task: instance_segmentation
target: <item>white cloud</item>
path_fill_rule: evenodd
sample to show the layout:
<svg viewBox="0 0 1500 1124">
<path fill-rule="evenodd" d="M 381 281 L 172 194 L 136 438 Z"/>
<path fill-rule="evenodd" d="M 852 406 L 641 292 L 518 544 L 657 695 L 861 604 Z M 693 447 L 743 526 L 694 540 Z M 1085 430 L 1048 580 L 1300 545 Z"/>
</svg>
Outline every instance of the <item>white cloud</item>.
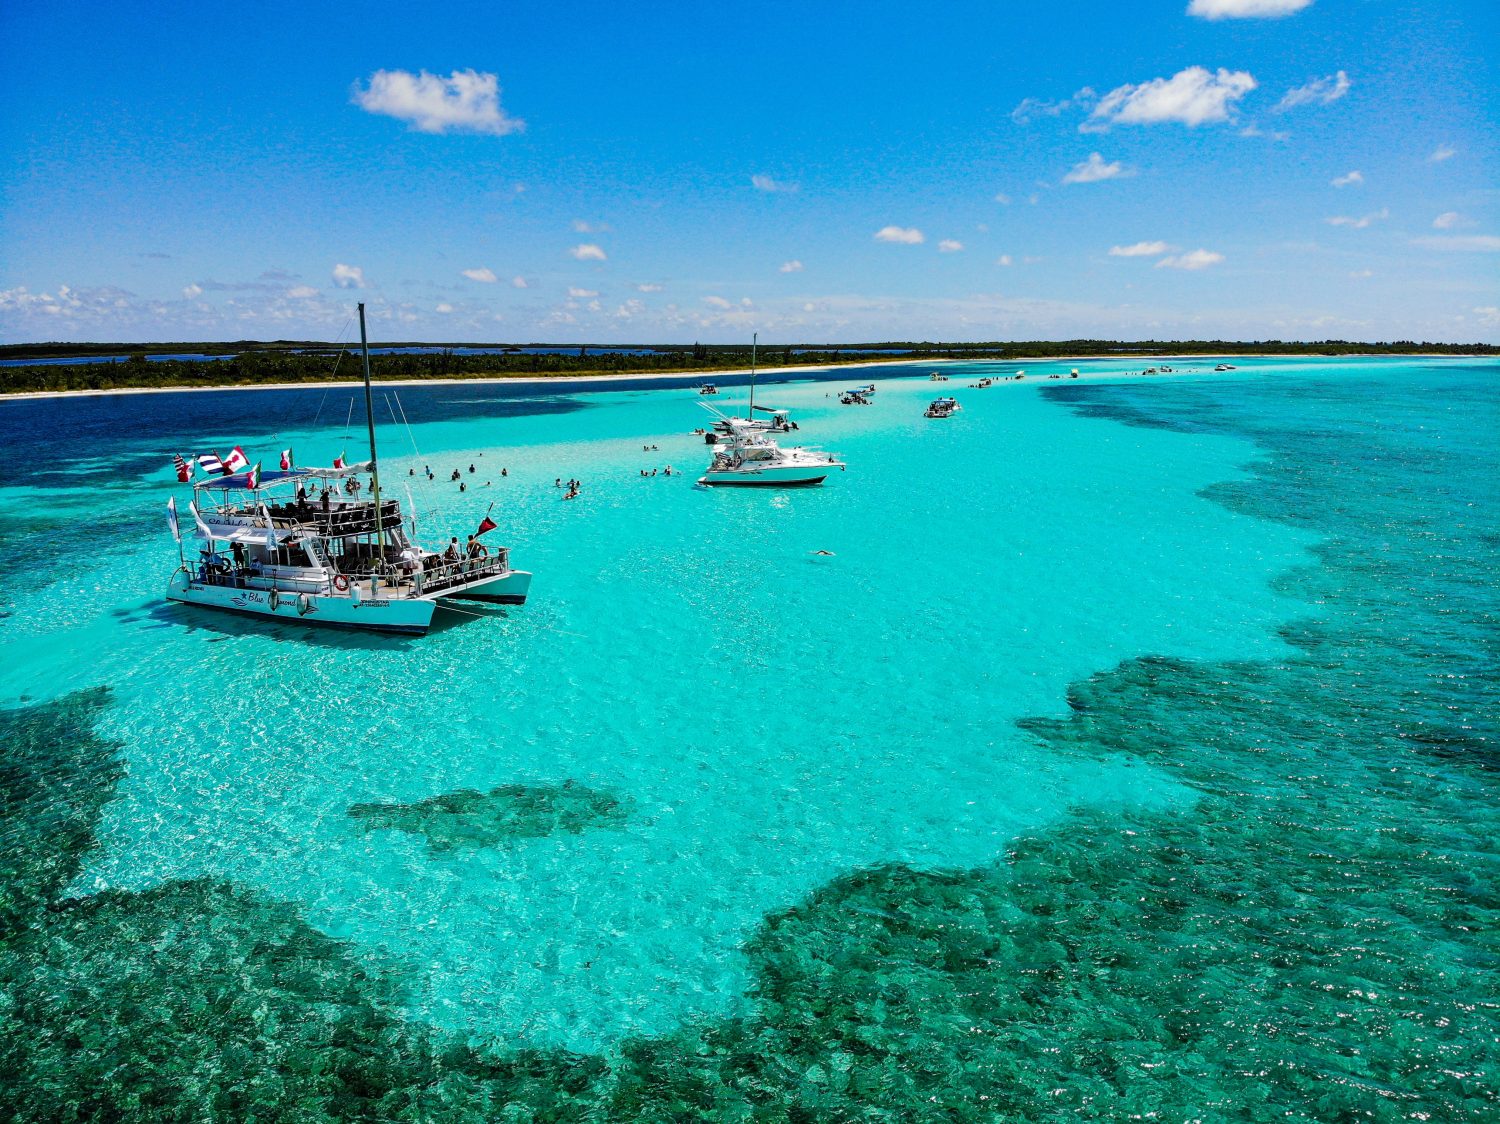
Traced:
<svg viewBox="0 0 1500 1124">
<path fill-rule="evenodd" d="M 1289 140 L 1291 134 L 1286 131 L 1264 131 L 1258 125 L 1250 124 L 1240 130 L 1239 135 L 1243 137 L 1262 137 L 1278 142 Z"/>
<path fill-rule="evenodd" d="M 644 293 L 652 293 L 662 291 L 663 285 L 652 283 L 641 283 L 636 286 L 637 291 Z"/>
<path fill-rule="evenodd" d="M 319 296 L 319 290 L 310 286 L 298 286 L 288 290 L 287 295 L 289 298 L 301 300 L 312 299 Z"/>
<path fill-rule="evenodd" d="M 578 299 L 593 298 L 599 295 L 598 291 L 569 286 L 568 296 L 573 299 Z"/>
<path fill-rule="evenodd" d="M 1430 249 L 1471 252 L 1500 252 L 1500 236 L 1475 235 L 1471 236 L 1426 237 L 1413 240 L 1415 244 Z"/>
<path fill-rule="evenodd" d="M 1224 255 L 1201 248 L 1184 254 L 1165 257 L 1156 263 L 1157 268 L 1173 268 L 1194 271 L 1203 269 L 1223 261 Z"/>
<path fill-rule="evenodd" d="M 592 233 L 602 233 L 607 232 L 611 229 L 607 223 L 594 223 L 581 219 L 573 219 L 570 225 L 575 232 L 583 234 Z"/>
<path fill-rule="evenodd" d="M 994 197 L 994 201 L 1003 205 L 1008 206 L 1013 202 L 1010 196 L 1004 193 L 997 193 Z"/>
<path fill-rule="evenodd" d="M 1449 211 L 1438 215 L 1433 221 L 1432 226 L 1436 229 L 1451 229 L 1474 225 L 1458 212 Z"/>
<path fill-rule="evenodd" d="M 601 247 L 596 244 L 581 244 L 569 250 L 569 254 L 578 261 L 607 261 L 607 256 Z"/>
<path fill-rule="evenodd" d="M 498 279 L 495 273 L 488 268 L 480 268 L 468 269 L 461 271 L 463 276 L 476 282 L 487 283 L 496 283 Z"/>
<path fill-rule="evenodd" d="M 1258 85 L 1247 71 L 1230 71 L 1221 67 L 1214 73 L 1201 66 L 1191 66 L 1168 78 L 1158 78 L 1144 83 L 1121 85 L 1103 96 L 1082 128 L 1086 131 L 1100 131 L 1114 124 L 1143 124 L 1178 122 L 1190 126 L 1228 120 L 1235 103 Z"/>
<path fill-rule="evenodd" d="M 944 239 L 939 242 L 938 247 L 939 251 L 943 253 L 950 253 L 962 251 L 964 247 L 961 241 L 950 239 Z"/>
<path fill-rule="evenodd" d="M 1012 111 L 1011 117 L 1014 122 L 1024 125 L 1039 117 L 1055 117 L 1072 108 L 1085 108 L 1093 102 L 1096 96 L 1095 92 L 1089 87 L 1083 87 L 1070 98 L 1056 101 L 1027 97 Z"/>
<path fill-rule="evenodd" d="M 714 295 L 703 297 L 705 303 L 715 308 L 723 310 L 727 310 L 733 307 L 732 302 L 722 297 Z"/>
<path fill-rule="evenodd" d="M 911 244 L 919 244 L 925 241 L 924 235 L 918 228 L 905 228 L 894 225 L 888 225 L 875 233 L 874 238 L 878 241 L 890 243 Z"/>
<path fill-rule="evenodd" d="M 1350 271 L 1348 275 L 1351 279 L 1361 280 L 1370 278 L 1374 276 L 1373 271 L 1369 269 Z"/>
<path fill-rule="evenodd" d="M 771 193 L 779 192 L 786 193 L 796 193 L 800 188 L 800 184 L 777 180 L 766 174 L 756 174 L 751 177 L 752 186 L 760 191 Z"/>
<path fill-rule="evenodd" d="M 1013 262 L 1012 256 L 1008 254 L 1002 254 L 995 263 L 1001 266 L 1011 266 Z"/>
<path fill-rule="evenodd" d="M 1142 241 L 1134 244 L 1113 246 L 1108 252 L 1110 256 L 1125 257 L 1154 256 L 1168 253 L 1175 248 L 1163 241 Z"/>
<path fill-rule="evenodd" d="M 1093 152 L 1087 160 L 1079 163 L 1063 177 L 1062 182 L 1066 184 L 1077 184 L 1097 182 L 1132 175 L 1132 170 L 1128 169 L 1119 161 L 1105 162 L 1099 152 Z"/>
<path fill-rule="evenodd" d="M 454 310 L 453 305 L 446 303 L 441 303 L 435 306 L 434 312 L 441 314 L 451 314 Z"/>
<path fill-rule="evenodd" d="M 513 278 L 511 283 L 514 288 L 521 289 L 525 289 L 529 287 L 528 283 L 525 277 L 517 275 Z"/>
<path fill-rule="evenodd" d="M 1301 105 L 1310 104 L 1326 105 L 1343 97 L 1348 91 L 1351 84 L 1345 71 L 1339 70 L 1335 75 L 1319 78 L 1303 86 L 1294 88 L 1287 92 L 1274 108 L 1274 112 L 1283 112 Z"/>
<path fill-rule="evenodd" d="M 785 262 L 779 267 L 779 271 L 783 273 L 790 273 L 801 272 L 804 267 L 802 261 L 793 259 Z"/>
<path fill-rule="evenodd" d="M 201 286 L 195 283 L 191 283 L 182 289 L 183 296 L 187 299 L 192 300 L 202 295 L 204 290 Z"/>
<path fill-rule="evenodd" d="M 1437 148 L 1428 158 L 1428 162 L 1437 163 L 1445 161 L 1451 158 L 1457 154 L 1457 150 L 1451 147 L 1444 145 Z"/>
<path fill-rule="evenodd" d="M 1484 327 L 1500 327 L 1500 307 L 1492 306 L 1473 307 L 1472 311 Z"/>
<path fill-rule="evenodd" d="M 337 287 L 347 289 L 365 287 L 365 281 L 361 267 L 337 263 L 332 272 L 332 282 Z"/>
<path fill-rule="evenodd" d="M 1374 223 L 1389 218 L 1389 208 L 1383 208 L 1379 211 L 1357 217 L 1351 216 L 1333 216 L 1326 220 L 1329 225 L 1348 227 L 1355 229 L 1366 229 Z"/>
<path fill-rule="evenodd" d="M 1191 0 L 1186 14 L 1210 20 L 1245 18 L 1279 18 L 1299 12 L 1310 6 L 1313 0 Z"/>
<path fill-rule="evenodd" d="M 367 87 L 354 86 L 352 101 L 366 111 L 406 121 L 416 131 L 439 134 L 451 131 L 504 135 L 522 130 L 525 122 L 506 115 L 500 105 L 497 75 L 470 70 L 456 71 L 446 78 L 423 71 L 418 74 L 400 70 L 378 70 L 371 77 Z"/>
<path fill-rule="evenodd" d="M 1353 170 L 1345 175 L 1336 177 L 1330 181 L 1331 185 L 1337 188 L 1353 185 L 1361 185 L 1365 182 L 1361 172 L 1357 170 Z"/>
</svg>

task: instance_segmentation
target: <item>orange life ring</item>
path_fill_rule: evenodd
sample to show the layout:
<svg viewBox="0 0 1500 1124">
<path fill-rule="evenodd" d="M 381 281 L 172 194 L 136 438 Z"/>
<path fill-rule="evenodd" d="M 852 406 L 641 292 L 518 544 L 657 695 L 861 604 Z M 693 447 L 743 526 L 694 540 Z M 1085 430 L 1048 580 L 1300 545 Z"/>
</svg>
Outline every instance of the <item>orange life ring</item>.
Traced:
<svg viewBox="0 0 1500 1124">
<path fill-rule="evenodd" d="M 339 592 L 347 592 L 350 587 L 350 582 L 348 577 L 343 574 L 337 574 L 333 580 L 333 588 Z"/>
</svg>

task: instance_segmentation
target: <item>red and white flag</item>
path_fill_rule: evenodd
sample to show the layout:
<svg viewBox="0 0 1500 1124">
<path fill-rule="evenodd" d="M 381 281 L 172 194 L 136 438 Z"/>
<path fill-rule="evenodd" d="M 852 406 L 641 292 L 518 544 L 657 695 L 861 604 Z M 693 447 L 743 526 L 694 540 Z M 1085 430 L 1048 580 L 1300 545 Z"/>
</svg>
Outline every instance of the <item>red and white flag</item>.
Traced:
<svg viewBox="0 0 1500 1124">
<path fill-rule="evenodd" d="M 249 466 L 248 459 L 241 447 L 235 446 L 231 453 L 224 461 L 224 471 L 229 474 Z"/>
<path fill-rule="evenodd" d="M 251 470 L 246 473 L 246 487 L 252 490 L 260 488 L 261 470 L 261 465 L 258 461 Z"/>
<path fill-rule="evenodd" d="M 344 454 L 342 451 L 333 463 L 333 468 L 339 470 L 347 469 L 347 465 Z"/>
<path fill-rule="evenodd" d="M 174 456 L 174 465 L 179 482 L 189 482 L 193 474 L 193 464 L 183 458 L 179 453 Z"/>
<path fill-rule="evenodd" d="M 293 464 L 293 450 L 289 448 L 282 451 L 280 463 L 280 467 L 283 471 L 290 470 Z"/>
</svg>

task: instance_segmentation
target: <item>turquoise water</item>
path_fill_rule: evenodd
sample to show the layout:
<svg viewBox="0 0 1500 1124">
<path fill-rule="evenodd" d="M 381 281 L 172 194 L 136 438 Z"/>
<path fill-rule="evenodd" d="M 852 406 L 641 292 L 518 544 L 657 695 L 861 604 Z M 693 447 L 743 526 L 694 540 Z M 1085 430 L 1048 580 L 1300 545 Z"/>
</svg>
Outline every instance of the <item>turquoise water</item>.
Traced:
<svg viewBox="0 0 1500 1124">
<path fill-rule="evenodd" d="M 875 375 L 767 386 L 760 393 L 851 466 L 821 490 L 742 494 L 691 486 L 706 459 L 695 393 L 678 388 L 454 386 L 400 391 L 412 427 L 382 424 L 385 477 L 410 484 L 424 536 L 466 535 L 493 502 L 498 539 L 536 577 L 527 606 L 444 615 L 427 638 L 384 639 L 241 621 L 160 601 L 176 553 L 159 513 L 173 487 L 170 453 L 239 443 L 269 464 L 288 443 L 309 463 L 360 448 L 343 399 L 322 389 L 10 403 L 0 409 L 0 503 L 15 516 L 0 534 L 9 766 L 4 833 L 19 861 L 2 911 L 18 935 L 0 961 L 22 1022 L 48 1028 L 9 1059 L 36 1097 L 79 1089 L 144 1114 L 296 1104 L 309 1118 L 402 1117 L 629 1118 L 1160 1118 L 1481 1119 L 1496 1112 L 1496 695 L 1500 367 L 1481 361 L 1245 361 L 1230 375 L 1032 382 L 1066 365 L 1027 364 L 1028 382 L 970 391 L 970 377 L 1013 369 L 966 363 L 939 389 L 919 369 L 881 368 L 875 406 L 839 407 L 835 391 Z M 939 390 L 965 406 L 948 422 L 919 416 Z M 345 1034 L 380 1073 L 350 1078 Z M 337 1009 L 340 1034 L 290 1029 Z M 553 479 L 582 478 L 583 498 L 564 504 Z M 443 477 L 474 462 L 465 494 Z"/>
</svg>

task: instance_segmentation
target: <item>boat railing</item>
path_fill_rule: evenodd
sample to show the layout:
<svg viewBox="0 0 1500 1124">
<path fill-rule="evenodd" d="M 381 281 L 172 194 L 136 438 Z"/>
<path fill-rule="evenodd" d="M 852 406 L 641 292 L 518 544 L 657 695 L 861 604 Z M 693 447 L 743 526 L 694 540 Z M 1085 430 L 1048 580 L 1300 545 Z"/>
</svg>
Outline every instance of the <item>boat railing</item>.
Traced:
<svg viewBox="0 0 1500 1124">
<path fill-rule="evenodd" d="M 425 560 L 422 569 L 413 575 L 414 586 L 419 593 L 432 594 L 506 573 L 509 569 L 508 548 L 499 548 L 489 557 L 466 558 L 456 561 L 443 561 L 440 555 Z"/>
<path fill-rule="evenodd" d="M 375 532 L 377 527 L 376 506 L 373 502 L 344 503 L 324 509 L 315 500 L 306 503 L 279 505 L 269 508 L 273 523 L 292 529 L 311 530 L 333 538 Z M 381 502 L 379 523 L 386 529 L 401 524 L 401 514 L 398 500 L 389 500 Z"/>
</svg>

